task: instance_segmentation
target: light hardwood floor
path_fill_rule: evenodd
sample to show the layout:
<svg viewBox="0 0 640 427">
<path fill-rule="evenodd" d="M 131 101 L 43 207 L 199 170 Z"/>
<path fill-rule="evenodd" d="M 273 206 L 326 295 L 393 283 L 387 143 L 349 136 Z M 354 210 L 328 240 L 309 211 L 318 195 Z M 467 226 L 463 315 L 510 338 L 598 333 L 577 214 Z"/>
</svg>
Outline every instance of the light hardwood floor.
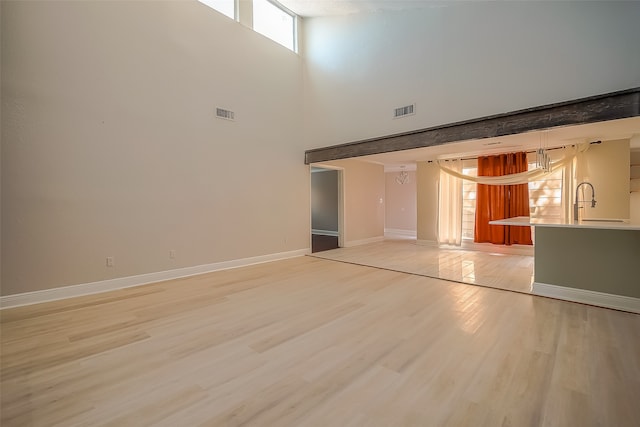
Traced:
<svg viewBox="0 0 640 427">
<path fill-rule="evenodd" d="M 530 293 L 534 272 L 534 255 L 507 255 L 503 253 L 492 252 L 458 249 L 451 249 L 420 245 L 411 239 L 397 240 L 393 239 L 375 243 L 314 253 L 315 257 L 369 266 L 437 278 L 519 292 Z"/>
<path fill-rule="evenodd" d="M 203 275 L 97 295 L 1 311 L 1 394 L 2 426 L 238 426 L 638 426 L 640 418 L 640 316 L 612 310 L 309 257 L 293 259 Z"/>
</svg>

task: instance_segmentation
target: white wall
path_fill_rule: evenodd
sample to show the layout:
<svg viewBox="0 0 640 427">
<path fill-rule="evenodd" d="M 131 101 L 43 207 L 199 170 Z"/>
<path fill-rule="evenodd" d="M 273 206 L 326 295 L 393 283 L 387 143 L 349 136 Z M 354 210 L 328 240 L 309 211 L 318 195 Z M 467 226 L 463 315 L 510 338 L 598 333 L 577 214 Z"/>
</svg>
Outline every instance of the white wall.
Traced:
<svg viewBox="0 0 640 427">
<path fill-rule="evenodd" d="M 318 147 L 381 136 L 557 102 L 565 101 L 640 86 L 640 57 L 638 53 L 640 2 L 605 2 L 445 2 L 441 2 L 427 9 L 398 12 L 382 12 L 305 20 L 306 89 L 306 130 L 312 145 Z M 392 120 L 393 108 L 416 102 L 416 115 Z"/>
<path fill-rule="evenodd" d="M 630 165 L 630 142 L 627 138 L 623 140 L 604 141 L 600 144 L 592 144 L 587 151 L 578 155 L 576 171 L 576 185 L 581 182 L 589 182 L 594 186 L 597 205 L 592 209 L 590 203 L 580 203 L 581 208 L 579 214 L 580 218 L 609 218 L 626 219 L 630 218 L 630 168 L 626 165 Z M 582 186 L 578 199 L 590 201 L 592 196 L 589 186 Z M 575 192 L 571 201 L 573 205 L 575 197 Z M 581 193 L 584 188 L 584 199 Z"/>
<path fill-rule="evenodd" d="M 640 150 L 633 149 L 630 154 L 630 165 L 635 165 L 630 170 L 630 215 L 629 217 L 632 223 L 640 224 Z M 632 144 L 636 142 L 636 140 L 640 141 L 640 136 L 635 136 L 632 139 Z"/>
<path fill-rule="evenodd" d="M 408 180 L 403 184 L 399 183 L 397 180 L 399 172 L 385 172 L 385 194 L 386 198 L 385 205 L 385 229 L 409 231 L 416 232 L 417 227 L 416 188 L 416 171 L 407 171 Z"/>
<path fill-rule="evenodd" d="M 302 62 L 299 56 L 197 2 L 2 2 L 1 6 L 2 68 L 2 295 L 5 295 L 300 249 L 309 248 L 309 168 L 303 164 L 302 112 Z M 214 118 L 216 105 L 236 111 L 235 123 Z M 114 256 L 116 267 L 106 268 L 105 257 Z M 169 259 L 169 250 L 176 250 L 176 260 Z"/>
<path fill-rule="evenodd" d="M 327 165 L 343 169 L 344 203 L 344 246 L 352 246 L 384 237 L 385 217 L 385 175 L 383 166 L 354 159 L 348 159 L 322 163 L 317 166 Z"/>
<path fill-rule="evenodd" d="M 417 162 L 417 237 L 418 241 L 436 243 L 438 240 L 438 211 L 439 183 L 440 169 L 436 163 L 426 162 Z"/>
</svg>

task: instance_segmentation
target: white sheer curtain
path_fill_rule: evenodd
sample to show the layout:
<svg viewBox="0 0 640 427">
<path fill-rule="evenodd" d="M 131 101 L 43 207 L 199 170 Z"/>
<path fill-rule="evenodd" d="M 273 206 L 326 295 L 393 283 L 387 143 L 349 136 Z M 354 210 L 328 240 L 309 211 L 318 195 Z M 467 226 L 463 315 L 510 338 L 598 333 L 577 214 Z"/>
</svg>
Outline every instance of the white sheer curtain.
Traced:
<svg viewBox="0 0 640 427">
<path fill-rule="evenodd" d="M 589 142 L 566 148 L 562 151 L 563 156 L 559 159 L 551 163 L 551 171 L 547 172 L 541 169 L 535 169 L 520 173 L 492 177 L 482 176 L 476 176 L 464 175 L 461 171 L 451 167 L 451 162 L 439 160 L 438 164 L 442 172 L 458 178 L 471 181 L 482 184 L 495 185 L 509 185 L 526 183 L 540 179 L 545 175 L 571 164 L 576 155 L 583 153 L 589 148 Z"/>
<path fill-rule="evenodd" d="M 462 179 L 454 176 L 440 169 L 438 209 L 438 242 L 441 244 L 460 245 L 462 238 L 462 206 L 463 202 L 462 191 Z M 462 160 L 444 161 L 447 169 L 458 173 L 462 173 Z"/>
</svg>

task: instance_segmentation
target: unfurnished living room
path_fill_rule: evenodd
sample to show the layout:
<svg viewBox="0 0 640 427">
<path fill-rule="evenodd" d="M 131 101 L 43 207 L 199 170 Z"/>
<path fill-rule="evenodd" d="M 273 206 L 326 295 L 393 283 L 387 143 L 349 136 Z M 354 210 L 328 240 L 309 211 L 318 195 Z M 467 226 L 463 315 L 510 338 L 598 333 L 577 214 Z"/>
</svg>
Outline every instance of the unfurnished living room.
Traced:
<svg viewBox="0 0 640 427">
<path fill-rule="evenodd" d="M 640 57 L 640 2 L 610 1 L 242 0 L 58 1 L 0 0 L 1 107 L 0 426 L 638 426 L 640 422 Z"/>
</svg>

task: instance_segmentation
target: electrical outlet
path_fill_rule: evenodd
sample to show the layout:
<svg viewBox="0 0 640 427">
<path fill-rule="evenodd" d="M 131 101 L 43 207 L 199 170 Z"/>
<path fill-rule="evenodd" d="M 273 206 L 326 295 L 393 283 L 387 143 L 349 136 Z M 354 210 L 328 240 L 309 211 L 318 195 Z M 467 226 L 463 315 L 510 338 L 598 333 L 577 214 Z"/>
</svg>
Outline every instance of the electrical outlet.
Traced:
<svg viewBox="0 0 640 427">
<path fill-rule="evenodd" d="M 109 267 L 113 267 L 114 265 L 114 257 L 107 257 L 106 260 L 106 266 Z"/>
<path fill-rule="evenodd" d="M 175 259 L 176 255 L 176 251 L 174 250 L 169 250 L 169 258 L 171 259 Z"/>
</svg>

